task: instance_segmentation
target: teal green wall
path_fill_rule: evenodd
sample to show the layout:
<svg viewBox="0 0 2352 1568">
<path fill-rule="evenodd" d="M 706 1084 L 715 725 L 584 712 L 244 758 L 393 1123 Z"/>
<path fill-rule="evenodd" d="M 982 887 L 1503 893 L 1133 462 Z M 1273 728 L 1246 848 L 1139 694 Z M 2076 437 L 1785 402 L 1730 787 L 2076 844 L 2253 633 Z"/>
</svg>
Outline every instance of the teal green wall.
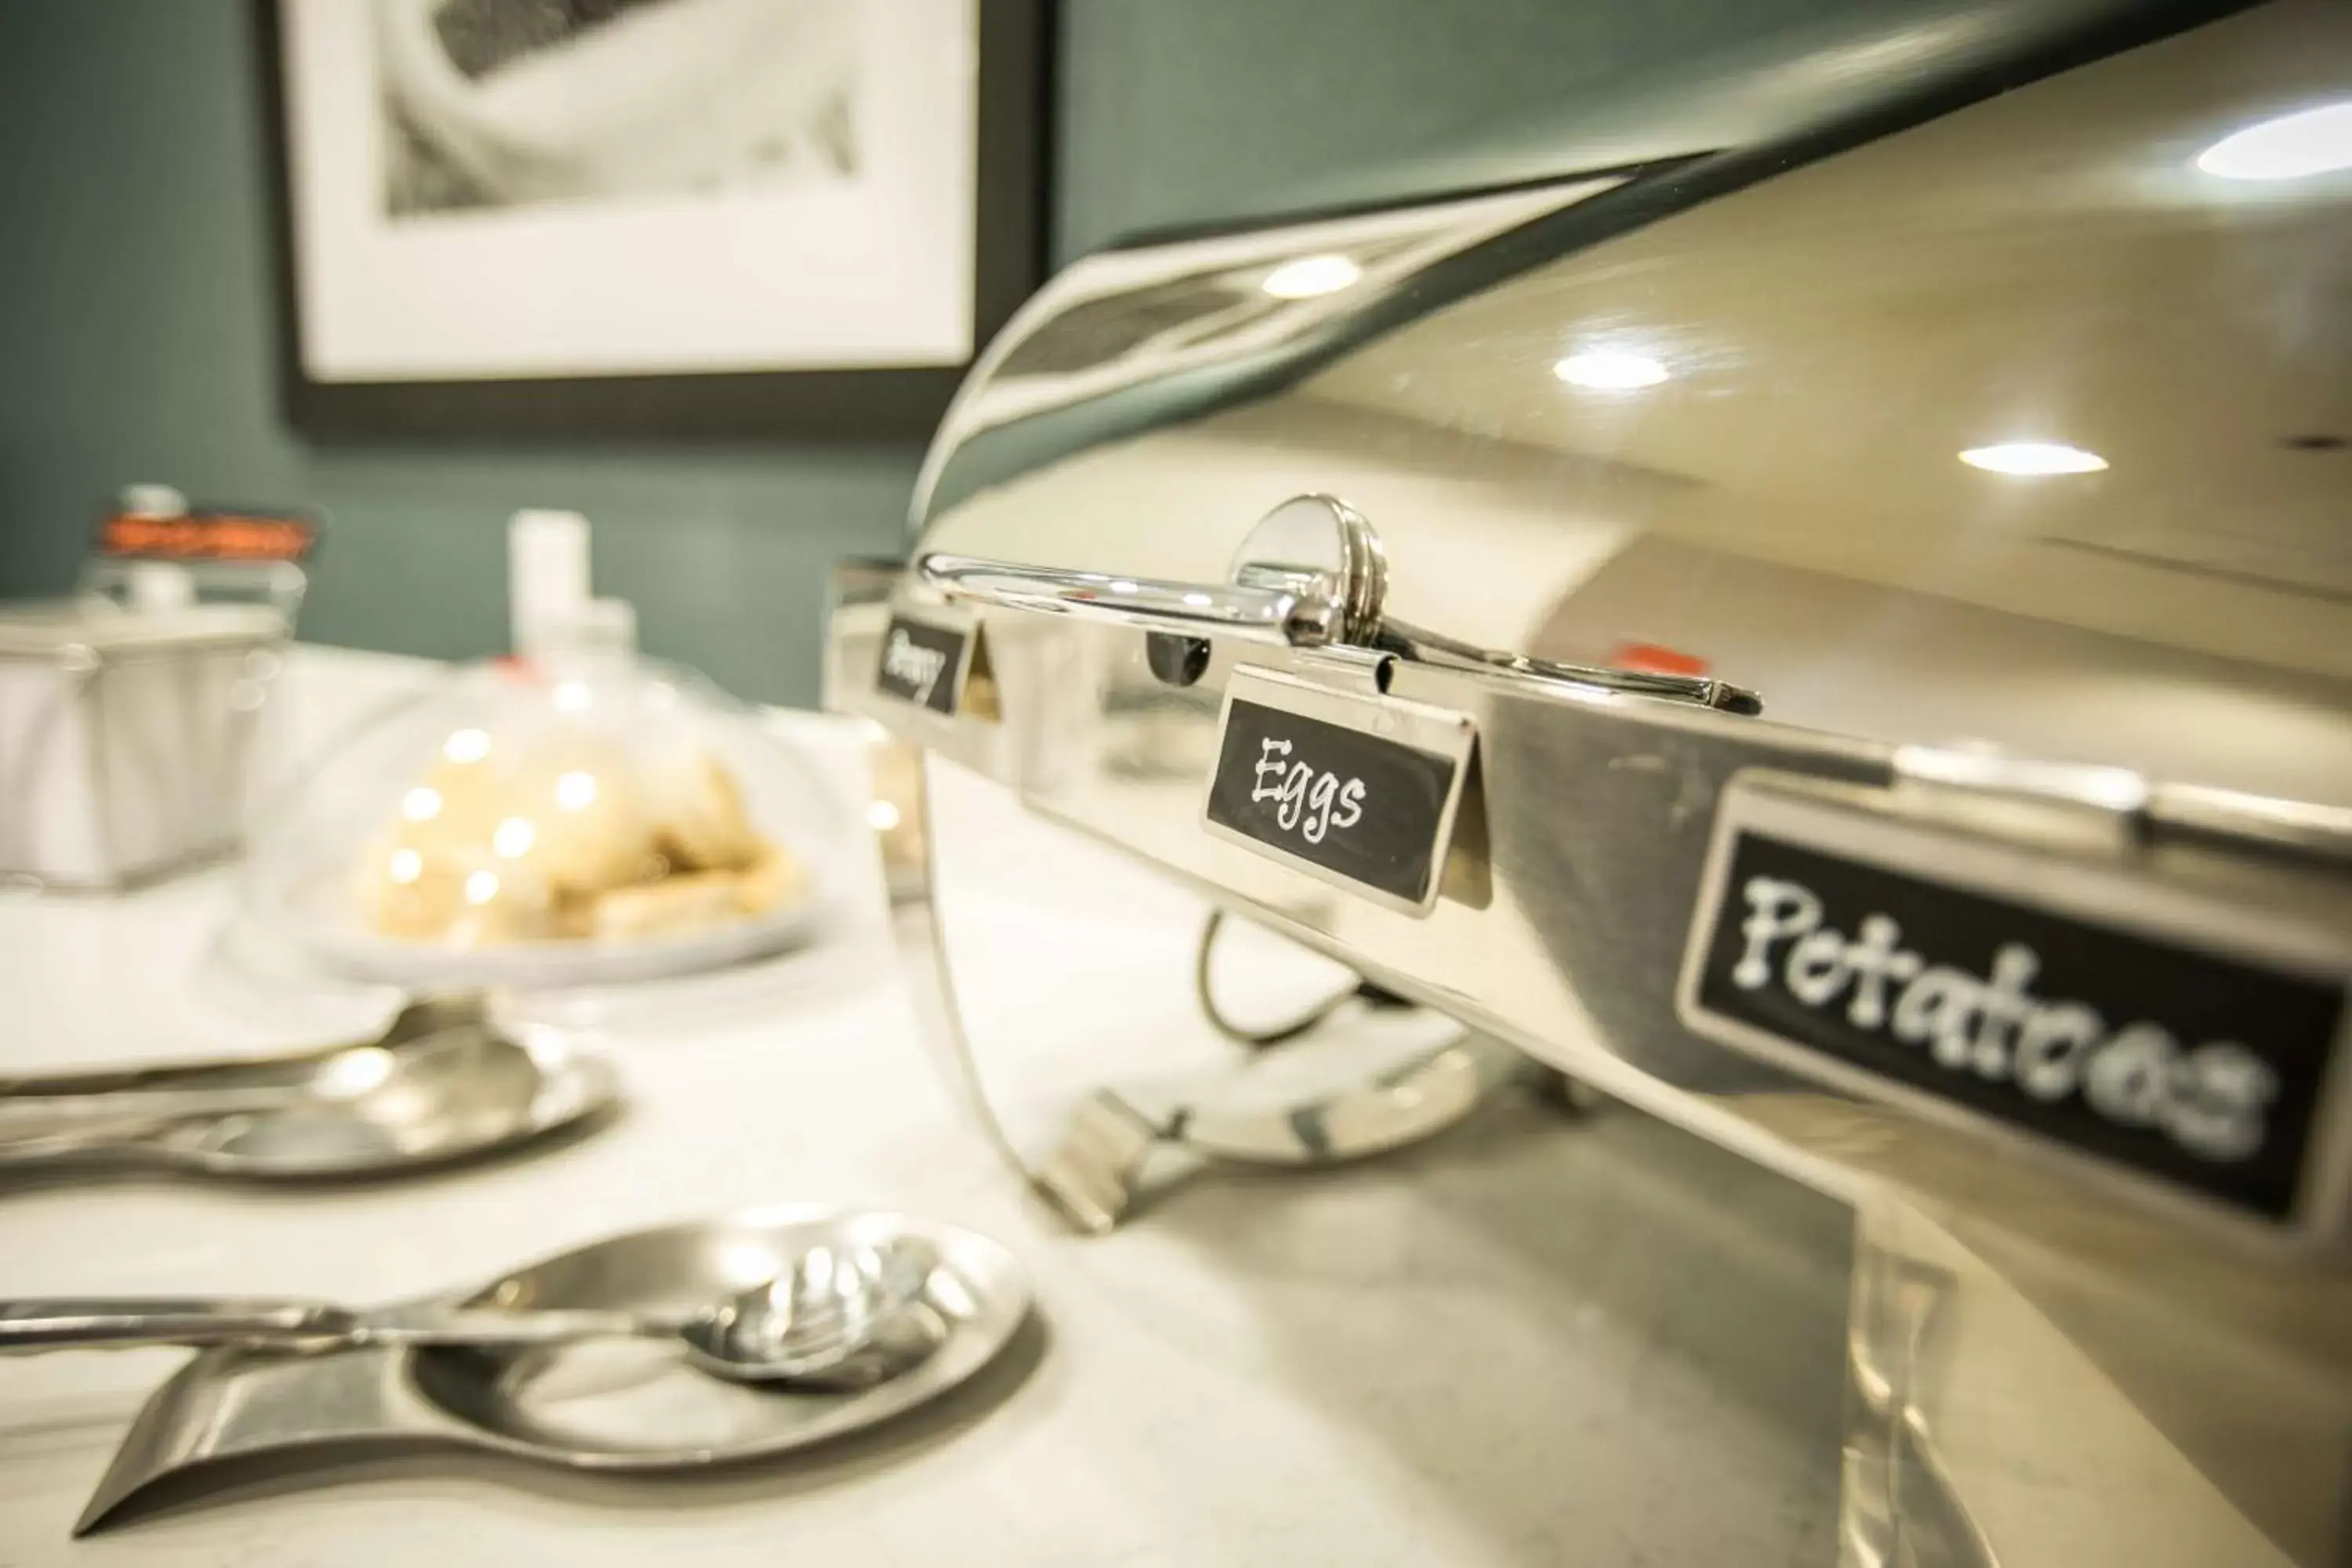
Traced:
<svg viewBox="0 0 2352 1568">
<path fill-rule="evenodd" d="M 306 615 L 305 632 L 321 640 L 451 657 L 495 652 L 504 642 L 503 519 L 524 504 L 578 508 L 594 519 L 598 587 L 635 600 L 648 647 L 699 665 L 741 694 L 793 702 L 813 699 L 823 576 L 838 555 L 895 552 L 919 452 L 908 447 L 323 446 L 299 439 L 278 416 L 262 141 L 248 0 L 0 0 L 0 596 L 58 591 L 68 582 L 96 505 L 128 480 L 166 481 L 201 498 L 323 506 L 335 523 Z M 1699 45 L 1734 16 L 1745 31 L 1841 0 L 1066 0 L 1055 252 L 1064 260 L 1118 232 L 1265 212 L 1297 201 L 1382 189 L 1384 173 L 1444 155 Z"/>
<path fill-rule="evenodd" d="M 262 137 L 247 0 L 0 0 L 0 595 L 57 591 L 68 583 L 97 507 L 126 480 L 158 479 L 202 498 L 318 504 L 333 519 L 305 616 L 305 634 L 337 643 L 452 657 L 496 652 L 505 645 L 504 518 L 520 505 L 574 507 L 593 517 L 598 587 L 636 601 L 646 647 L 698 664 L 739 693 L 790 702 L 814 700 L 823 578 L 837 556 L 893 550 L 920 454 L 910 447 L 323 447 L 298 438 L 278 416 Z"/>
</svg>

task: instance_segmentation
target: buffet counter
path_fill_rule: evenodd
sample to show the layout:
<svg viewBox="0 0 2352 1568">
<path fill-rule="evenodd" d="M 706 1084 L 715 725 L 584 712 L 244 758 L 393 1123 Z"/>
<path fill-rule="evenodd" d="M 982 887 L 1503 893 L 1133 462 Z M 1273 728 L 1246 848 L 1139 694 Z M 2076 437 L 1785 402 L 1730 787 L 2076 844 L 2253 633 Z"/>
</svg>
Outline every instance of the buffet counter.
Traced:
<svg viewBox="0 0 2352 1568">
<path fill-rule="evenodd" d="M 1579 1116 L 1516 1094 L 1424 1147 L 1328 1173 L 1205 1172 L 1102 1239 L 1072 1237 L 1024 1194 L 952 1093 L 899 973 L 877 860 L 814 944 L 749 970 L 645 985 L 585 1023 L 563 1003 L 526 1004 L 609 1052 L 623 1076 L 626 1106 L 608 1125 L 409 1181 L 298 1188 L 124 1175 L 0 1188 L 0 1247 L 8 1295 L 293 1293 L 365 1302 L 494 1277 L 512 1265 L 622 1229 L 785 1201 L 877 1204 L 978 1228 L 1008 1245 L 1034 1274 L 1038 1309 L 1008 1355 L 940 1404 L 803 1457 L 667 1479 L 584 1477 L 453 1451 L 347 1454 L 142 1506 L 79 1542 L 68 1535 L 140 1404 L 185 1352 L 69 1352 L 0 1363 L 0 1560 L 11 1564 L 546 1563 L 1023 1564 L 1801 1563 L 1835 1562 L 1850 1212 L 1682 1132 L 1621 1108 Z M 389 994 L 265 1001 L 208 978 L 236 873 L 226 867 L 118 899 L 0 898 L 0 1070 L 221 1054 L 362 1035 L 382 1020 Z M 286 695 L 306 744 L 428 669 L 404 660 L 299 648 Z M 1066 990 L 1018 1005 L 1078 1011 L 1148 932 L 1053 932 L 1067 955 Z M 864 731 L 848 721 L 780 714 L 858 817 L 866 796 Z M 1116 1076 L 1123 1043 L 1104 1039 L 1099 1071 Z M 1034 913 L 1008 897 L 1007 929 Z"/>
</svg>

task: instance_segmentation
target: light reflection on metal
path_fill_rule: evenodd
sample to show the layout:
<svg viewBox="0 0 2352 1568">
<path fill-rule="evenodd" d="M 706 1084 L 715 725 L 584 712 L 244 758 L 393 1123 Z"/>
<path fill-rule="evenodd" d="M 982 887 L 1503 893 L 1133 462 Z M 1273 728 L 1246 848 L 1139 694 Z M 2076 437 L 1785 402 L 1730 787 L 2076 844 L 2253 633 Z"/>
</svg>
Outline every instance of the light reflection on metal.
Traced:
<svg viewBox="0 0 2352 1568">
<path fill-rule="evenodd" d="M 1575 353 L 1556 362 L 1552 374 L 1564 384 L 1580 389 L 1597 391 L 1624 391 L 1646 389 L 1669 380 L 1671 374 L 1664 363 L 1653 355 L 1622 350 L 1598 349 Z"/>
<path fill-rule="evenodd" d="M 2001 443 L 1967 449 L 1958 454 L 1964 464 L 1986 471 L 2017 477 L 2046 477 L 2105 471 L 2110 465 L 2099 455 L 2069 444 L 2040 441 L 2020 441 Z"/>
<path fill-rule="evenodd" d="M 1354 285 L 1362 278 L 1362 268 L 1350 258 L 1337 253 L 1303 257 L 1278 266 L 1260 284 L 1263 292 L 1279 300 L 1301 300 L 1336 293 Z"/>
<path fill-rule="evenodd" d="M 2254 123 L 2215 142 L 2196 159 L 2196 167 L 2207 174 L 2225 179 L 2268 182 L 2305 178 L 2352 168 L 2352 100 L 2343 100 L 2286 114 Z"/>
</svg>

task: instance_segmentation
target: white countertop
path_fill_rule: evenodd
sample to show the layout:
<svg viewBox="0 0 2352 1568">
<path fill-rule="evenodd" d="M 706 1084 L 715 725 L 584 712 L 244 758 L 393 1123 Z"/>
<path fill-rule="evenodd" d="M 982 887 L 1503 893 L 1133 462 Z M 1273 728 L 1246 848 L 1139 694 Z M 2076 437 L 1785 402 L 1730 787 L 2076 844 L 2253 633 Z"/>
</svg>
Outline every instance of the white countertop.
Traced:
<svg viewBox="0 0 2352 1568">
<path fill-rule="evenodd" d="M 589 1479 L 453 1452 L 353 1462 L 243 1494 L 181 1504 L 73 1542 L 67 1533 L 142 1400 L 183 1352 L 68 1353 L 0 1363 L 0 1565 L 543 1563 L 1086 1564 L 1832 1563 L 1848 1217 L 1840 1206 L 1628 1110 L 1571 1123 L 1532 1103 L 1506 1104 L 1420 1151 L 1336 1173 L 1208 1173 L 1106 1239 L 1076 1239 L 1031 1205 L 942 1085 L 894 970 L 877 868 L 824 942 L 769 968 L 755 1008 L 696 1010 L 603 1032 L 625 1075 L 631 1105 L 610 1128 L 520 1157 L 397 1184 L 310 1192 L 135 1177 L 0 1191 L 0 1293 L 303 1293 L 363 1300 L 465 1282 L 618 1229 L 786 1200 L 886 1204 L 983 1229 L 1012 1246 L 1034 1273 L 1043 1330 L 948 1409 L 805 1458 L 688 1479 Z M 205 978 L 204 952 L 230 900 L 219 870 L 121 900 L 0 900 L 0 1071 L 287 1044 L 332 1027 L 327 1011 L 228 1005 Z M 293 695 L 314 713 L 336 711 L 362 684 L 399 681 L 399 662 L 304 653 Z M 834 740 L 844 789 L 859 788 L 855 749 Z"/>
</svg>

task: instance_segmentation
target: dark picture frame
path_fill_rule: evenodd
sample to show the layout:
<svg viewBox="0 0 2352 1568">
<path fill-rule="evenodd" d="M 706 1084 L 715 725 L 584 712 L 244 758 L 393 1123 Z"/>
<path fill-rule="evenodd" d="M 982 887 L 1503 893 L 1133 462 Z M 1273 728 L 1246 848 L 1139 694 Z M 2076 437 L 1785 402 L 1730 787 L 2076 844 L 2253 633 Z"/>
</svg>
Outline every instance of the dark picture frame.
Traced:
<svg viewBox="0 0 2352 1568">
<path fill-rule="evenodd" d="M 930 435 L 971 363 L 867 369 L 789 369 L 418 380 L 318 380 L 305 369 L 283 0 L 251 0 L 268 170 L 282 403 L 288 422 L 306 435 L 327 439 L 791 439 L 856 442 L 919 439 Z M 978 0 L 977 161 L 971 264 L 973 357 L 1042 280 L 1045 264 L 1055 0 Z"/>
</svg>

